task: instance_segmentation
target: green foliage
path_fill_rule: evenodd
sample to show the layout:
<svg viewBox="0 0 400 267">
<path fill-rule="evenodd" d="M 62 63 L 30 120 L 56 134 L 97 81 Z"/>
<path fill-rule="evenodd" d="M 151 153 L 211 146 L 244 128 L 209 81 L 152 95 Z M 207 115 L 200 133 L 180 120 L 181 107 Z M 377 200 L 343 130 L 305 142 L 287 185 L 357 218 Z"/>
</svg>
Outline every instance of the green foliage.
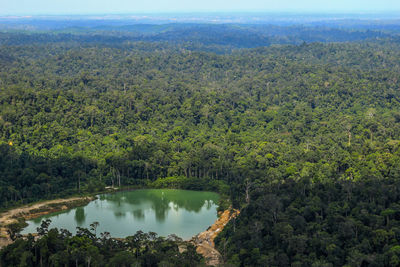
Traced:
<svg viewBox="0 0 400 267">
<path fill-rule="evenodd" d="M 284 184 L 267 185 L 252 192 L 250 204 L 243 208 L 240 215 L 235 221 L 231 221 L 215 241 L 220 251 L 225 251 L 227 262 L 235 263 L 242 266 L 259 266 L 258 259 L 268 259 L 268 266 L 397 266 L 400 250 L 399 236 L 400 232 L 400 216 L 389 207 L 397 206 L 400 200 L 400 181 L 398 176 L 379 181 L 374 178 L 366 179 L 354 183 L 350 195 L 347 183 L 334 182 L 324 183 L 319 182 L 313 184 L 302 181 L 286 180 Z"/>
<path fill-rule="evenodd" d="M 0 32 L 0 44 L 13 45 L 42 44 L 54 44 L 77 43 L 84 45 L 112 46 L 117 47 L 125 43 L 139 43 L 145 49 L 149 50 L 151 46 L 158 46 L 161 41 L 163 47 L 167 46 L 195 50 L 210 51 L 218 53 L 226 53 L 238 48 L 252 48 L 280 44 L 294 44 L 299 45 L 304 43 L 323 42 L 351 42 L 358 41 L 396 38 L 399 32 L 399 28 L 396 22 L 382 20 L 378 22 L 374 19 L 363 19 L 361 25 L 358 20 L 335 20 L 321 22 L 321 25 L 313 25 L 307 22 L 316 18 L 308 18 L 304 21 L 299 17 L 295 26 L 292 20 L 288 26 L 284 26 L 286 19 L 291 20 L 282 15 L 282 23 L 272 20 L 272 24 L 262 21 L 258 24 L 248 24 L 245 18 L 241 24 L 199 23 L 145 24 L 140 23 L 131 25 L 104 25 L 96 20 L 87 20 L 83 19 L 78 22 L 70 21 L 64 25 L 63 21 L 47 19 L 43 21 L 39 18 L 33 21 L 6 19 L 1 20 L 0 29 L 10 31 L 6 33 Z M 88 82 L 90 77 L 84 73 L 84 84 Z M 2 60 L 11 60 L 6 54 Z M 380 29 L 378 30 L 365 30 L 365 26 L 369 29 Z M 123 19 L 116 24 L 125 23 Z M 128 58 L 129 63 L 133 62 Z M 83 28 L 80 24 L 85 24 Z"/>
<path fill-rule="evenodd" d="M 197 254 L 193 245 L 174 236 L 170 236 L 167 238 L 159 237 L 154 233 L 144 233 L 139 231 L 133 236 L 126 237 L 125 239 L 114 239 L 110 237 L 108 233 L 102 233 L 97 237 L 94 231 L 78 227 L 77 235 L 74 236 L 66 230 L 48 229 L 50 221 L 45 221 L 39 229 L 40 238 L 36 240 L 31 234 L 26 239 L 19 238 L 12 244 L 0 251 L 0 265 L 3 266 L 159 266 L 162 262 L 167 262 L 172 266 L 195 266 L 201 264 L 202 258 Z M 180 251 L 178 247 L 185 247 L 184 251 Z"/>
<path fill-rule="evenodd" d="M 238 51 L 224 55 L 201 52 L 178 51 L 167 46 L 161 52 L 158 45 L 125 44 L 118 48 L 112 46 L 75 48 L 73 44 L 66 42 L 65 47 L 56 45 L 0 46 L 0 55 L 7 55 L 8 61 L 0 71 L 1 84 L 0 99 L 1 114 L 0 123 L 0 204 L 3 208 L 40 199 L 101 190 L 105 186 L 143 186 L 159 178 L 184 177 L 189 179 L 178 183 L 182 188 L 197 189 L 214 188 L 230 196 L 235 206 L 244 200 L 244 181 L 249 178 L 253 187 L 264 181 L 275 183 L 288 178 L 304 179 L 312 183 L 332 180 L 355 181 L 372 176 L 381 179 L 397 172 L 400 123 L 396 111 L 399 107 L 397 84 L 399 48 L 396 43 L 303 44 L 299 46 L 277 46 Z"/>
<path fill-rule="evenodd" d="M 227 53 L 217 54 L 201 49 L 186 48 L 182 42 L 177 46 L 163 43 L 127 42 L 106 36 L 23 35 L 1 33 L 3 44 L 0 49 L 0 207 L 4 208 L 41 199 L 100 190 L 105 186 L 146 186 L 218 191 L 230 198 L 224 205 L 242 209 L 240 217 L 232 221 L 224 231 L 218 245 L 227 263 L 245 266 L 363 266 L 367 265 L 382 266 L 397 265 L 400 257 L 398 253 L 400 202 L 399 190 L 400 166 L 400 88 L 400 47 L 397 38 L 378 39 L 371 42 L 285 45 L 228 51 L 212 42 L 211 47 Z M 112 266 L 133 258 L 122 249 L 111 255 L 116 241 L 106 238 L 99 247 L 92 243 L 92 236 L 63 237 L 51 230 L 37 244 L 41 249 L 32 251 L 32 239 L 14 242 L 17 254 L 8 249 L 0 253 L 10 266 L 53 261 L 63 265 L 77 261 L 81 264 L 108 259 Z M 136 256 L 134 263 L 149 265 L 167 261 L 149 250 L 146 259 Z M 68 240 L 66 247 L 54 254 L 46 239 L 54 236 Z M 140 254 L 143 248 L 134 245 L 130 249 Z M 26 44 L 36 37 L 35 45 Z"/>
<path fill-rule="evenodd" d="M 16 238 L 20 237 L 20 231 L 27 226 L 27 224 L 23 219 L 19 219 L 18 222 L 10 224 L 9 224 L 6 226 L 9 237 L 13 240 L 18 239 Z"/>
<path fill-rule="evenodd" d="M 149 186 L 156 188 L 164 188 L 183 189 L 187 189 L 187 186 L 190 186 L 192 183 L 192 179 L 182 176 L 176 177 L 178 176 L 176 176 L 172 177 L 160 178 L 149 184 Z M 193 182 L 199 181 L 196 179 L 195 181 L 193 178 Z"/>
</svg>

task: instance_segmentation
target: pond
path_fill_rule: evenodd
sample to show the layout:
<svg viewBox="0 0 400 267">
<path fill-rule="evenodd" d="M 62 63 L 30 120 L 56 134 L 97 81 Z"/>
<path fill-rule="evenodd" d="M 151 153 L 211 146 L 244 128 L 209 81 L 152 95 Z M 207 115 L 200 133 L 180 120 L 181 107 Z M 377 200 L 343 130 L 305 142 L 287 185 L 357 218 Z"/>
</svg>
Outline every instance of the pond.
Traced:
<svg viewBox="0 0 400 267">
<path fill-rule="evenodd" d="M 36 232 L 36 228 L 40 226 L 42 220 L 48 218 L 52 220 L 50 228 L 66 229 L 75 234 L 77 226 L 87 228 L 94 222 L 100 222 L 96 233 L 108 232 L 114 237 L 124 237 L 135 234 L 139 230 L 146 232 L 152 231 L 161 236 L 167 236 L 170 234 L 174 234 L 184 239 L 189 239 L 193 236 L 207 229 L 217 218 L 217 205 L 219 198 L 218 193 L 183 190 L 165 189 L 148 189 L 144 190 L 138 190 L 99 195 L 97 199 L 85 206 L 50 214 L 28 221 L 28 226 L 20 233 L 24 234 Z"/>
</svg>

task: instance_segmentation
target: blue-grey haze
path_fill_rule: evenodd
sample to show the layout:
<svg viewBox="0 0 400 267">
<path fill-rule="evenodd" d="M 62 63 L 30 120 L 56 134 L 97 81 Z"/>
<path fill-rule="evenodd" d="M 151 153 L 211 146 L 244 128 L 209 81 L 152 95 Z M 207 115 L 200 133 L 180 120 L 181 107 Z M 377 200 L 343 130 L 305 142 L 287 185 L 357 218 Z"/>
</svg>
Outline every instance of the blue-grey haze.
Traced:
<svg viewBox="0 0 400 267">
<path fill-rule="evenodd" d="M 154 0 L 150 1 L 136 0 L 116 0 L 112 1 L 106 0 L 32 0 L 0 0 L 0 15 L 24 15 L 51 14 L 103 14 L 138 13 L 149 12 L 153 13 L 176 12 L 202 12 L 259 11 L 269 11 L 280 12 L 284 11 L 307 12 L 376 12 L 400 10 L 400 1 L 396 0 L 289 0 L 225 0 L 204 0 L 200 1 L 180 0 Z"/>
</svg>

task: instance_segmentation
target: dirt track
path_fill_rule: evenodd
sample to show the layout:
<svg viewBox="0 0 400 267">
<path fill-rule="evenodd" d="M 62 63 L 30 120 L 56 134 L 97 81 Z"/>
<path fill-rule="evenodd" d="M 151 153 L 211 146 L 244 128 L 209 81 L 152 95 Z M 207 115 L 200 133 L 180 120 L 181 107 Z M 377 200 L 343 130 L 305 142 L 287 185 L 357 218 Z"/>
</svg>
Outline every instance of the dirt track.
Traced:
<svg viewBox="0 0 400 267">
<path fill-rule="evenodd" d="M 0 214 L 0 248 L 1 248 L 13 242 L 9 237 L 6 226 L 13 223 L 16 223 L 18 218 L 30 219 L 54 212 L 68 209 L 72 206 L 76 206 L 82 203 L 82 201 L 89 202 L 95 198 L 92 197 L 73 197 L 75 198 L 53 200 L 32 204 L 18 208 L 16 208 Z M 237 210 L 228 209 L 223 212 L 213 225 L 209 227 L 206 231 L 199 234 L 192 238 L 191 241 L 196 247 L 196 251 L 206 259 L 206 264 L 212 266 L 216 266 L 220 264 L 221 260 L 221 255 L 215 248 L 214 240 L 216 237 L 223 229 L 228 222 L 239 215 L 239 211 Z"/>
<path fill-rule="evenodd" d="M 84 202 L 89 202 L 95 198 L 92 197 L 74 197 L 72 198 L 51 200 L 32 204 L 10 210 L 0 214 L 0 248 L 4 247 L 12 242 L 8 235 L 6 226 L 13 223 L 16 223 L 18 218 L 30 219 L 54 212 L 68 209 L 76 205 L 80 204 Z"/>
<path fill-rule="evenodd" d="M 191 242 L 196 246 L 196 251 L 203 256 L 206 260 L 206 264 L 212 266 L 216 266 L 220 264 L 221 260 L 221 255 L 215 248 L 214 240 L 218 234 L 218 233 L 222 231 L 226 224 L 233 218 L 239 215 L 240 212 L 237 210 L 233 210 L 229 209 L 224 211 L 217 220 L 207 231 L 203 232 L 192 238 Z"/>
</svg>

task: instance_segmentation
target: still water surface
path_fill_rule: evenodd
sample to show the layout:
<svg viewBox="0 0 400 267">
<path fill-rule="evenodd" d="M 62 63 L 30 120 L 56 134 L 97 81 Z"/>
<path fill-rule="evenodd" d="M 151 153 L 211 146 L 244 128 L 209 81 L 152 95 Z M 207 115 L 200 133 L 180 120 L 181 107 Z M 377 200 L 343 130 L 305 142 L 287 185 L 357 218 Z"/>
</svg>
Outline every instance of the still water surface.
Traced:
<svg viewBox="0 0 400 267">
<path fill-rule="evenodd" d="M 125 237 L 133 234 L 140 230 L 147 232 L 151 231 L 156 233 L 161 236 L 167 236 L 170 234 L 175 234 L 184 239 L 188 239 L 197 234 L 207 229 L 217 218 L 217 203 L 219 198 L 218 194 L 211 192 L 203 192 L 183 190 L 165 189 L 150 189 L 146 190 L 139 190 L 100 195 L 98 199 L 91 202 L 87 205 L 69 210 L 50 214 L 28 221 L 28 225 L 22 232 L 22 234 L 32 233 L 36 232 L 36 228 L 40 226 L 41 221 L 48 218 L 52 221 L 50 228 L 56 227 L 66 229 L 75 234 L 76 226 L 90 228 L 90 224 L 94 222 L 99 222 L 97 233 L 108 231 L 114 237 Z"/>
</svg>

